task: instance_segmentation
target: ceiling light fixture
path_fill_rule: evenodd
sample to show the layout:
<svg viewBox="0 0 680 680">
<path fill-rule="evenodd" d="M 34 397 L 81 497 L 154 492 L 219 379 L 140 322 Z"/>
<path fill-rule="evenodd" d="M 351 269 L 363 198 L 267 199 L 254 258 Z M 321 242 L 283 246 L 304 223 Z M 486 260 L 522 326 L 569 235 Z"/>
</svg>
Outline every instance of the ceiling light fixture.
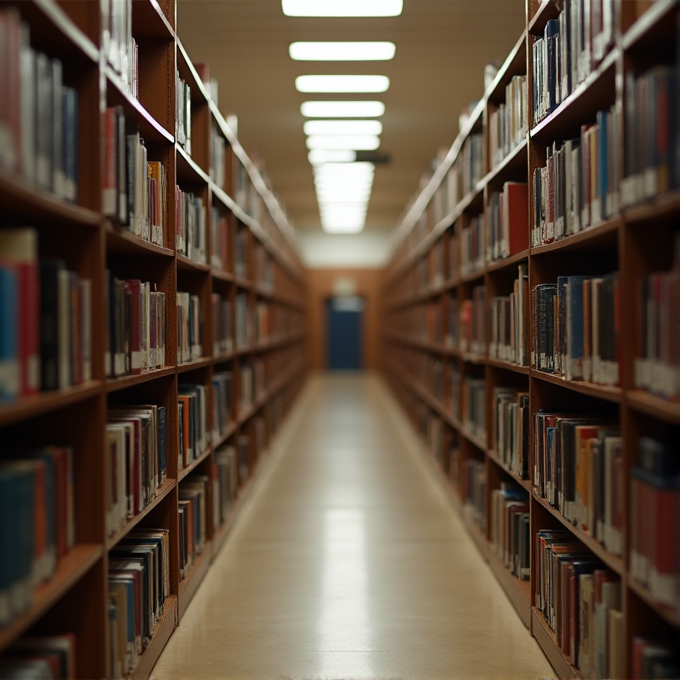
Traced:
<svg viewBox="0 0 680 680">
<path fill-rule="evenodd" d="M 308 118 L 368 118 L 379 117 L 383 115 L 385 111 L 385 105 L 379 101 L 308 101 L 301 104 L 301 114 Z"/>
<path fill-rule="evenodd" d="M 282 10 L 284 15 L 294 17 L 390 17 L 399 16 L 403 10 L 403 0 L 282 0 Z"/>
<path fill-rule="evenodd" d="M 304 133 L 309 136 L 314 135 L 380 135 L 383 130 L 382 122 L 375 120 L 311 120 L 304 123 Z"/>
<path fill-rule="evenodd" d="M 394 59 L 396 48 L 395 44 L 390 42 L 294 42 L 289 45 L 289 55 L 293 60 L 306 61 L 382 61 Z"/>
<path fill-rule="evenodd" d="M 314 149 L 309 152 L 308 157 L 310 164 L 315 165 L 319 165 L 331 162 L 350 163 L 356 161 L 356 152 L 353 150 L 340 150 L 318 149 Z"/>
<path fill-rule="evenodd" d="M 376 150 L 380 145 L 380 138 L 376 135 L 315 135 L 307 138 L 307 149 L 338 149 L 361 150 Z"/>
<path fill-rule="evenodd" d="M 303 75 L 296 78 L 295 83 L 297 90 L 304 93 L 381 93 L 389 90 L 389 77 L 381 75 Z"/>
</svg>

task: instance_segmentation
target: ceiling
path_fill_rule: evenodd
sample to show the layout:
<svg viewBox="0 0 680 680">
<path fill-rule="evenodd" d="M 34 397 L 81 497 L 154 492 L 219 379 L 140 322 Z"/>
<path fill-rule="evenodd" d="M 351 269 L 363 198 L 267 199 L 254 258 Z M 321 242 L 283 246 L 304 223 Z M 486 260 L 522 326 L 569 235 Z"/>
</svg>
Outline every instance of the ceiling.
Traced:
<svg viewBox="0 0 680 680">
<path fill-rule="evenodd" d="M 300 235 L 320 233 L 320 221 L 311 167 L 307 158 L 300 103 L 310 99 L 380 99 L 386 105 L 380 151 L 391 155 L 391 164 L 377 166 L 366 222 L 366 231 L 391 232 L 439 148 L 450 146 L 458 132 L 458 115 L 465 106 L 482 95 L 484 65 L 495 58 L 504 59 L 518 39 L 525 25 L 524 0 L 405 0 L 402 16 L 391 18 L 294 18 L 283 16 L 280 0 L 178 0 L 177 32 L 194 63 L 208 62 L 211 75 L 219 81 L 219 107 L 224 114 L 237 114 L 239 139 L 250 154 L 263 160 L 274 189 Z M 396 57 L 389 62 L 296 62 L 289 58 L 288 47 L 292 41 L 358 41 L 387 40 L 396 43 Z M 312 95 L 296 92 L 295 77 L 307 73 L 330 74 L 378 74 L 390 76 L 390 90 L 380 95 Z"/>
</svg>

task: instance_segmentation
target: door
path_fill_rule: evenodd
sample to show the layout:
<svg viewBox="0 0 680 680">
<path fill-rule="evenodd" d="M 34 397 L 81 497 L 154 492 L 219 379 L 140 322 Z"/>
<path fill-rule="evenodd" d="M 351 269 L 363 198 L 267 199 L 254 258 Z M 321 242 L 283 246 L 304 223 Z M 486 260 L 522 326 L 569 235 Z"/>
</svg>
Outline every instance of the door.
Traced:
<svg viewBox="0 0 680 680">
<path fill-rule="evenodd" d="M 365 307 L 365 302 L 363 298 L 354 296 L 334 297 L 326 300 L 326 307 L 327 369 L 332 370 L 361 370 L 363 366 L 363 351 L 362 342 L 363 314 Z"/>
</svg>

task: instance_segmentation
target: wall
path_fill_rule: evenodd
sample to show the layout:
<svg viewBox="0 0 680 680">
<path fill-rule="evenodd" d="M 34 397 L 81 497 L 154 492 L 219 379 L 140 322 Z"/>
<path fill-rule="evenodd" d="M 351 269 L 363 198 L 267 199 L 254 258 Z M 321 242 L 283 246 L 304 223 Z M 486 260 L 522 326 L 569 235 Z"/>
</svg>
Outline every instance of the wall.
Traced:
<svg viewBox="0 0 680 680">
<path fill-rule="evenodd" d="M 316 268 L 328 267 L 369 268 L 377 268 L 386 266 L 391 253 L 392 231 L 369 230 L 355 235 L 350 234 L 336 235 L 327 234 L 319 230 L 315 231 L 298 231 L 297 236 L 304 263 L 307 267 Z"/>
<path fill-rule="evenodd" d="M 325 300 L 333 295 L 333 282 L 338 277 L 350 277 L 356 281 L 356 294 L 365 298 L 367 303 L 364 315 L 364 336 L 363 340 L 364 358 L 364 367 L 369 370 L 376 370 L 379 365 L 381 316 L 379 307 L 383 268 L 341 268 L 307 268 L 309 299 L 309 336 L 310 366 L 312 370 L 326 369 Z"/>
</svg>

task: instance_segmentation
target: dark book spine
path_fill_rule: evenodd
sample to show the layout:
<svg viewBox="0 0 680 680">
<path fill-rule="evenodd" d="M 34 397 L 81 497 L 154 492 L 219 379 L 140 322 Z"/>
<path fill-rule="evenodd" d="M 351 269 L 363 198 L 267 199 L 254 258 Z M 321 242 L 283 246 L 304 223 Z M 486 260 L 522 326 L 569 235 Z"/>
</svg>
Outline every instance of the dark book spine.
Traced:
<svg viewBox="0 0 680 680">
<path fill-rule="evenodd" d="M 59 292 L 59 271 L 65 269 L 65 263 L 60 260 L 41 260 L 40 265 L 40 341 L 41 387 L 42 391 L 57 389 L 59 385 Z"/>
</svg>

